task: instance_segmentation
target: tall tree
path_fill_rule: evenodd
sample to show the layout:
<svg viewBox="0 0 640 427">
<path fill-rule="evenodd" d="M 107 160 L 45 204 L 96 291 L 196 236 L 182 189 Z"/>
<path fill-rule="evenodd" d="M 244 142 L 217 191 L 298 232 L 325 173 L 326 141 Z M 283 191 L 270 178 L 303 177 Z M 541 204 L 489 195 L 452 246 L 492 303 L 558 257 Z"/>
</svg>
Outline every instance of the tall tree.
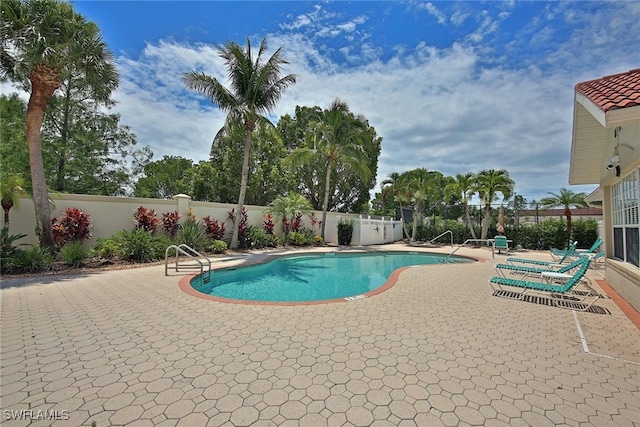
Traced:
<svg viewBox="0 0 640 427">
<path fill-rule="evenodd" d="M 331 191 L 329 195 L 327 211 L 336 211 L 360 213 L 367 210 L 370 197 L 370 192 L 376 185 L 375 178 L 377 171 L 382 139 L 364 118 L 349 111 L 348 120 L 359 121 L 364 124 L 360 137 L 362 146 L 367 158 L 367 166 L 372 173 L 367 179 L 351 171 L 348 167 L 341 164 L 336 164 L 331 173 Z M 318 106 L 312 107 L 305 107 L 297 106 L 293 117 L 287 114 L 281 117 L 278 122 L 278 129 L 282 137 L 286 149 L 292 151 L 298 148 L 313 148 L 313 139 L 308 137 L 309 133 L 314 129 L 322 116 L 324 110 Z M 316 210 L 323 210 L 325 181 L 326 175 L 326 161 L 319 155 L 315 160 L 311 159 L 306 163 L 298 165 L 290 171 L 292 175 L 292 181 L 296 183 L 296 191 L 308 198 Z"/>
<path fill-rule="evenodd" d="M 204 95 L 227 114 L 225 125 L 219 134 L 233 127 L 233 123 L 242 122 L 245 132 L 241 182 L 232 237 L 230 247 L 234 249 L 238 247 L 238 240 L 240 217 L 244 203 L 248 180 L 250 151 L 253 132 L 258 122 L 270 122 L 264 115 L 272 111 L 286 89 L 296 82 L 296 76 L 291 74 L 281 77 L 282 67 L 288 63 L 282 56 L 281 47 L 277 49 L 270 58 L 265 61 L 263 57 L 267 49 L 266 38 L 262 40 L 255 59 L 252 50 L 249 38 L 245 49 L 233 41 L 218 48 L 219 54 L 225 63 L 232 88 L 227 88 L 217 79 L 201 72 L 192 71 L 183 75 L 183 79 L 187 87 Z"/>
<path fill-rule="evenodd" d="M 86 194 L 123 195 L 131 191 L 131 183 L 153 156 L 148 146 L 136 150 L 137 138 L 128 127 L 120 124 L 120 115 L 106 112 L 87 95 L 82 79 L 68 77 L 63 80 L 60 90 L 50 100 L 42 131 L 43 155 L 47 176 L 51 178 L 50 185 L 55 191 Z M 107 99 L 104 104 L 108 107 L 113 103 Z"/>
<path fill-rule="evenodd" d="M 247 188 L 245 198 L 245 204 L 265 206 L 278 196 L 286 193 L 296 188 L 295 182 L 281 160 L 288 155 L 280 135 L 272 125 L 258 124 L 252 135 L 252 144 L 249 163 L 249 170 Z M 244 137 L 244 130 L 240 127 L 229 135 L 222 136 L 214 141 L 211 150 L 211 168 L 215 170 L 215 182 L 217 189 L 211 193 L 216 198 L 209 201 L 228 203 L 235 202 L 240 188 L 243 148 L 241 143 Z M 198 186 L 202 189 L 202 182 L 198 170 L 195 177 Z"/>
<path fill-rule="evenodd" d="M 415 241 L 417 233 L 417 226 L 422 218 L 421 203 L 427 200 L 429 193 L 429 186 L 432 176 L 426 168 L 419 168 L 405 173 L 401 179 L 401 184 L 407 191 L 413 204 L 413 208 L 412 231 L 410 241 Z"/>
<path fill-rule="evenodd" d="M 164 156 L 163 159 L 147 164 L 144 168 L 144 176 L 139 179 L 135 186 L 134 196 L 139 197 L 169 199 L 178 194 L 190 192 L 191 186 L 190 178 L 191 180 L 193 164 L 190 159 L 177 156 Z"/>
<path fill-rule="evenodd" d="M 368 158 L 361 139 L 362 131 L 366 125 L 363 118 L 352 119 L 348 105 L 342 101 L 336 99 L 329 108 L 321 113 L 319 121 L 315 122 L 307 135 L 309 142 L 307 147 L 298 148 L 289 154 L 285 161 L 294 165 L 301 165 L 321 159 L 325 165 L 324 178 L 325 185 L 324 189 L 321 237 L 325 238 L 326 220 L 330 193 L 332 189 L 331 172 L 338 166 L 344 167 L 366 179 L 370 179 L 371 173 L 368 167 Z"/>
<path fill-rule="evenodd" d="M 30 183 L 25 180 L 29 175 L 29 155 L 26 143 L 26 102 L 21 99 L 16 92 L 9 95 L 4 94 L 0 95 L 0 160 L 2 173 L 7 175 L 16 174 L 21 176 L 25 181 L 26 186 L 30 187 Z"/>
<path fill-rule="evenodd" d="M 0 4 L 0 65 L 3 77 L 22 83 L 30 92 L 26 118 L 26 135 L 29 152 L 33 197 L 42 245 L 48 248 L 54 248 L 50 209 L 42 155 L 41 136 L 40 132 L 49 100 L 62 83 L 63 73 L 72 71 L 77 75 L 81 75 L 93 98 L 99 100 L 108 99 L 110 94 L 119 84 L 113 56 L 102 40 L 98 27 L 74 11 L 71 3 L 55 0 L 3 0 Z"/>
<path fill-rule="evenodd" d="M 572 220 L 571 207 L 582 208 L 587 206 L 585 193 L 576 193 L 571 190 L 562 187 L 558 193 L 549 192 L 550 197 L 545 197 L 540 200 L 541 206 L 545 209 L 561 206 L 564 208 L 564 214 L 567 220 L 567 229 L 569 240 L 571 240 Z"/>
<path fill-rule="evenodd" d="M 476 239 L 476 237 L 473 225 L 471 221 L 469 205 L 468 204 L 469 199 L 472 198 L 475 193 L 475 174 L 470 172 L 465 174 L 457 174 L 454 181 L 449 184 L 445 190 L 450 193 L 459 196 L 462 204 L 463 204 L 465 213 L 465 221 L 467 224 L 473 239 Z"/>
<path fill-rule="evenodd" d="M 499 194 L 503 195 L 501 199 L 506 200 L 510 198 L 515 184 L 509 176 L 508 172 L 504 169 L 498 170 L 491 169 L 479 172 L 476 177 L 476 184 L 475 189 L 485 206 L 481 235 L 481 239 L 486 239 L 487 237 L 491 213 L 491 204 L 499 199 Z"/>
<path fill-rule="evenodd" d="M 148 146 L 137 150 L 135 136 L 128 127 L 119 124 L 119 115 L 106 113 L 93 102 L 89 100 L 70 99 L 67 103 L 63 85 L 62 96 L 55 94 L 49 102 L 41 132 L 43 163 L 48 184 L 54 191 L 81 194 L 92 194 L 116 196 L 130 194 L 133 189 L 132 185 L 146 163 L 150 161 L 152 154 Z M 30 176 L 29 156 L 26 141 L 25 125 L 26 103 L 15 94 L 0 96 L 0 155 L 3 172 L 18 174 L 26 178 Z M 27 179 L 24 183 L 29 187 L 31 181 Z"/>
</svg>

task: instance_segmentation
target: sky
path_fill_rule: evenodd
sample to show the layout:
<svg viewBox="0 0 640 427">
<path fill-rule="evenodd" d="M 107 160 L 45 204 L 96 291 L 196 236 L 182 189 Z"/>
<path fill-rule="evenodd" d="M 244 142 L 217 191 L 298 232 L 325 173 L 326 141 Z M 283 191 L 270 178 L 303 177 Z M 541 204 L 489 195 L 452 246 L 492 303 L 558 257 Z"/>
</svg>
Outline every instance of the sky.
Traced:
<svg viewBox="0 0 640 427">
<path fill-rule="evenodd" d="M 224 122 L 224 114 L 207 100 L 187 89 L 181 79 L 183 72 L 200 71 L 226 82 L 226 69 L 217 48 L 231 40 L 244 46 L 248 37 L 256 47 L 265 36 L 269 45 L 268 56 L 279 47 L 288 63 L 282 73 L 295 73 L 299 81 L 285 92 L 270 118 L 275 124 L 282 115 L 294 115 L 296 106 L 319 106 L 327 109 L 336 97 L 346 102 L 352 111 L 364 115 L 382 139 L 375 192 L 389 174 L 424 167 L 450 176 L 489 169 L 506 169 L 515 183 L 515 192 L 531 203 L 565 187 L 577 192 L 591 192 L 597 186 L 568 186 L 575 84 L 640 67 L 640 1 L 519 2 L 509 1 L 433 2 L 411 1 L 260 1 L 74 1 L 75 10 L 98 25 L 106 43 L 116 56 L 121 84 L 112 97 L 118 102 L 112 111 L 121 114 L 121 123 L 130 127 L 141 146 L 149 145 L 157 161 L 165 155 L 188 157 L 195 162 L 208 160 L 212 139 Z"/>
</svg>

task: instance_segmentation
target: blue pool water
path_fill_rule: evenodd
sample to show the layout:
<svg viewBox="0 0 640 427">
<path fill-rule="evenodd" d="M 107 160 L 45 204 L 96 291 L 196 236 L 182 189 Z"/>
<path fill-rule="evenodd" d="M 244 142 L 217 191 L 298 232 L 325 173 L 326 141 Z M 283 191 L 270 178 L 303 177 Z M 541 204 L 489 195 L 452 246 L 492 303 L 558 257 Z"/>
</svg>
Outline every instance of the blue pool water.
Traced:
<svg viewBox="0 0 640 427">
<path fill-rule="evenodd" d="M 448 262 L 464 262 L 470 260 L 460 257 L 448 257 L 438 254 L 398 252 L 343 254 L 330 253 L 280 257 L 266 263 L 252 266 L 217 270 L 212 271 L 209 283 L 203 283 L 200 276 L 196 276 L 191 282 L 192 287 L 202 293 L 218 297 L 242 300 L 280 302 L 300 302 L 336 299 L 357 296 L 373 290 L 383 285 L 387 280 L 392 272 L 400 267 Z"/>
</svg>

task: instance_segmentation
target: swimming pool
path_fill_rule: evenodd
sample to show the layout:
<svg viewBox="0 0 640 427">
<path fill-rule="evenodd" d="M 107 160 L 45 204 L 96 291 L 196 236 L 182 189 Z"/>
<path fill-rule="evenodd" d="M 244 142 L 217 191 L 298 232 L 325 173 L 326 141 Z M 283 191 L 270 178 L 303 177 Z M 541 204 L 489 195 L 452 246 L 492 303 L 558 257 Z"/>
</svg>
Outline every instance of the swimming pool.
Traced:
<svg viewBox="0 0 640 427">
<path fill-rule="evenodd" d="M 265 263 L 244 267 L 219 269 L 212 271 L 209 283 L 204 283 L 199 275 L 190 280 L 190 286 L 199 293 L 222 299 L 287 303 L 361 298 L 385 284 L 394 270 L 409 266 L 442 263 L 467 262 L 471 260 L 463 257 L 448 257 L 442 254 L 411 252 L 379 252 L 375 253 L 331 253 L 284 256 Z"/>
</svg>

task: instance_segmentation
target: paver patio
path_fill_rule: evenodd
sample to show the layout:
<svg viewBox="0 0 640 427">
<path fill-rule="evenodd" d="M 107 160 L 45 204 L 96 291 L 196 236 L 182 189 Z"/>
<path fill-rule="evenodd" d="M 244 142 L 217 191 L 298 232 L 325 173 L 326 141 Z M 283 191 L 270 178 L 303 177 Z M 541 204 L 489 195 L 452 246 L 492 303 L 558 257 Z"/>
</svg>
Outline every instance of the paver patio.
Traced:
<svg viewBox="0 0 640 427">
<path fill-rule="evenodd" d="M 611 314 L 586 313 L 494 297 L 487 280 L 495 274 L 493 265 L 505 255 L 492 256 L 486 249 L 465 248 L 457 253 L 481 259 L 472 264 L 440 264 L 404 269 L 394 287 L 378 295 L 354 301 L 319 305 L 283 306 L 229 304 L 196 298 L 179 290 L 178 281 L 184 274 L 164 275 L 164 265 L 73 276 L 2 280 L 0 407 L 3 425 L 142 426 L 395 426 L 513 425 L 626 426 L 640 425 L 640 331 L 610 298 L 596 302 Z M 548 254 L 529 252 L 517 255 L 548 260 Z M 592 279 L 602 278 L 601 270 L 588 271 Z M 406 249 L 405 245 L 391 245 L 384 248 Z M 43 420 L 47 412 L 58 420 Z M 428 250 L 450 252 L 450 247 Z"/>
</svg>

